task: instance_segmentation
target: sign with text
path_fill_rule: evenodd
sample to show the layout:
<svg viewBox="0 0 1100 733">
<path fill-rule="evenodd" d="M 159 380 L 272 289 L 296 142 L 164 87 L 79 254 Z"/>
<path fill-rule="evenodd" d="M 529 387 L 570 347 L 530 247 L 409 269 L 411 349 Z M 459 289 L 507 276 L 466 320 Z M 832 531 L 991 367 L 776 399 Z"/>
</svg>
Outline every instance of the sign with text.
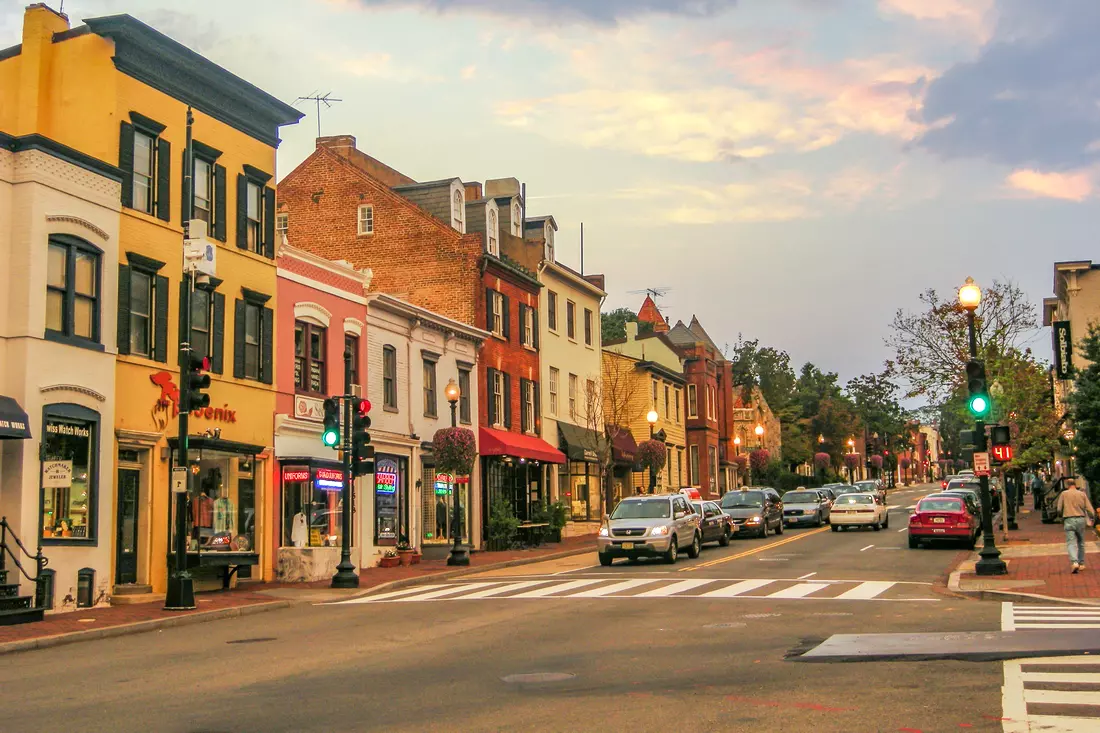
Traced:
<svg viewBox="0 0 1100 733">
<path fill-rule="evenodd" d="M 989 453 L 985 452 L 977 452 L 973 454 L 973 459 L 974 471 L 976 476 L 990 476 L 990 460 Z"/>
<path fill-rule="evenodd" d="M 1052 325 L 1053 339 L 1055 378 L 1063 380 L 1070 379 L 1072 375 L 1072 343 L 1070 321 L 1055 321 Z"/>
<path fill-rule="evenodd" d="M 344 485 L 344 478 L 343 471 L 339 469 L 321 468 L 317 468 L 315 474 L 314 485 L 318 490 L 329 491 L 339 491 L 343 489 Z"/>
<path fill-rule="evenodd" d="M 72 484 L 73 461 L 69 460 L 49 460 L 42 462 L 42 484 L 43 488 L 69 488 Z"/>
</svg>

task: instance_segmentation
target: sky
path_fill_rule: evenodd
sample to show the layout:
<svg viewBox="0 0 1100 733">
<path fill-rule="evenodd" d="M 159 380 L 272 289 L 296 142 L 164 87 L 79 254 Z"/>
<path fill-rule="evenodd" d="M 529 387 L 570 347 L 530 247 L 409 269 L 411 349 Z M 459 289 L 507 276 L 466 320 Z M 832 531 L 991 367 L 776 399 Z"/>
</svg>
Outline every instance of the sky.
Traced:
<svg viewBox="0 0 1100 733">
<path fill-rule="evenodd" d="M 966 280 L 1015 279 L 1038 306 L 1051 292 L 1055 260 L 1092 259 L 1100 184 L 1100 1 L 1078 0 L 192 0 L 185 5 L 165 0 L 70 0 L 64 10 L 74 19 L 128 12 L 287 102 L 321 92 L 343 100 L 321 110 L 321 133 L 355 135 L 359 148 L 418 180 L 515 177 L 527 184 L 529 215 L 555 215 L 558 260 L 579 269 L 579 225 L 585 230 L 584 272 L 607 275 L 607 308 L 640 306 L 645 288 L 668 288 L 658 303 L 671 322 L 697 315 L 719 346 L 752 337 L 847 378 L 879 370 L 890 354 L 884 343 L 895 310 L 915 308 L 922 289 L 952 290 Z M 308 116 L 283 132 L 278 175 L 285 175 L 312 151 L 318 123 L 312 104 L 300 104 Z M 0 0 L 0 48 L 18 42 L 23 1 Z M 1040 331 L 1033 344 L 1048 357 L 1049 339 Z"/>
</svg>

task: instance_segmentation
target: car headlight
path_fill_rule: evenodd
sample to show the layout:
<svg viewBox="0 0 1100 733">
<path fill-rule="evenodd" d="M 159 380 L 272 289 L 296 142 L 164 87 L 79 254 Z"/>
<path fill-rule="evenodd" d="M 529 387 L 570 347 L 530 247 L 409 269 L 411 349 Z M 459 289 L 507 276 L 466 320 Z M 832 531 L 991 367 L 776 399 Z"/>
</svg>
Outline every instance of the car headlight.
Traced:
<svg viewBox="0 0 1100 733">
<path fill-rule="evenodd" d="M 667 535 L 670 529 L 666 526 L 659 526 L 657 527 L 653 527 L 650 532 L 651 536 Z"/>
<path fill-rule="evenodd" d="M 599 531 L 599 536 L 602 537 L 609 537 L 610 535 L 609 529 L 606 527 L 601 527 Z"/>
<path fill-rule="evenodd" d="M 760 516 L 753 516 L 747 520 L 749 524 L 750 523 L 758 523 L 762 520 Z"/>
</svg>

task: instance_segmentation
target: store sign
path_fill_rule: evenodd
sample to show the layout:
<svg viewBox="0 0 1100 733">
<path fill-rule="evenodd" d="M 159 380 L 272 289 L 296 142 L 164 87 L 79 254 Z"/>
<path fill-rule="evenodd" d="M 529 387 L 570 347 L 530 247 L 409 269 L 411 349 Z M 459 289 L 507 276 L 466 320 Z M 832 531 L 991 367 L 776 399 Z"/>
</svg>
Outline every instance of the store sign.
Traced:
<svg viewBox="0 0 1100 733">
<path fill-rule="evenodd" d="M 284 467 L 282 473 L 282 482 L 308 482 L 310 478 L 309 468 L 293 467 Z"/>
<path fill-rule="evenodd" d="M 339 491 L 343 489 L 344 485 L 344 476 L 342 470 L 325 468 L 318 468 L 315 472 L 314 486 L 319 490 L 328 491 Z"/>
<path fill-rule="evenodd" d="M 376 492 L 380 494 L 393 494 L 397 492 L 398 478 L 397 470 L 390 470 L 388 464 L 384 467 L 380 461 L 376 469 L 375 479 L 376 483 Z"/>
<path fill-rule="evenodd" d="M 1070 321 L 1057 321 L 1052 324 L 1054 342 L 1055 370 L 1055 378 L 1064 380 L 1072 378 L 1072 343 L 1070 325 Z"/>
<path fill-rule="evenodd" d="M 322 422 L 324 417 L 323 406 L 323 400 L 315 398 L 302 396 L 296 396 L 294 403 L 294 417 L 300 419 Z"/>
<path fill-rule="evenodd" d="M 51 460 L 42 462 L 42 486 L 47 489 L 56 488 L 68 488 L 72 486 L 73 460 Z"/>
<path fill-rule="evenodd" d="M 451 487 L 454 483 L 454 477 L 447 473 L 438 473 L 435 478 L 434 488 L 436 496 L 447 496 L 451 494 Z"/>
<path fill-rule="evenodd" d="M 162 371 L 150 375 L 150 381 L 160 388 L 160 394 L 154 404 L 151 412 L 154 422 L 162 432 L 167 426 L 168 420 L 179 416 L 180 392 L 175 380 L 176 375 L 167 371 Z M 191 412 L 191 417 L 225 423 L 237 423 L 236 409 L 230 409 L 228 403 L 221 407 L 208 407 Z"/>
</svg>

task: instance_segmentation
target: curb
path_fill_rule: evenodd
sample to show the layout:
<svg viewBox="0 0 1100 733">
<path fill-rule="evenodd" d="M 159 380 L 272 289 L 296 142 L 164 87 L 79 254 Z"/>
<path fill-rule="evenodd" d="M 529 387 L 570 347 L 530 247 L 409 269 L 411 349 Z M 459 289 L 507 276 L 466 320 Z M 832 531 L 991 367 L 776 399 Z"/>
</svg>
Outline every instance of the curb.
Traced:
<svg viewBox="0 0 1100 733">
<path fill-rule="evenodd" d="M 468 575 L 549 561 L 595 552 L 594 547 L 585 547 L 546 555 L 535 558 L 519 558 L 480 566 L 476 566 L 416 577 L 400 579 L 374 586 L 360 593 L 338 601 L 326 601 L 315 605 L 326 605 L 360 598 L 383 591 L 411 587 Z"/>
<path fill-rule="evenodd" d="M 1037 601 L 1057 603 L 1089 607 L 1095 607 L 1100 606 L 1100 600 L 1096 601 L 1055 597 L 1039 594 L 1008 590 L 1003 591 L 995 590 L 969 590 L 961 588 L 961 570 L 956 570 L 950 574 L 947 586 L 947 590 L 962 597 L 980 601 L 1013 602 L 1027 603 Z"/>
<path fill-rule="evenodd" d="M 140 633 L 195 624 L 227 618 L 242 617 L 285 608 L 292 605 L 291 601 L 277 601 L 192 613 L 184 615 L 136 622 L 83 631 L 72 632 L 31 639 L 0 643 L 0 655 L 32 650 L 49 648 L 69 644 Z"/>
</svg>

